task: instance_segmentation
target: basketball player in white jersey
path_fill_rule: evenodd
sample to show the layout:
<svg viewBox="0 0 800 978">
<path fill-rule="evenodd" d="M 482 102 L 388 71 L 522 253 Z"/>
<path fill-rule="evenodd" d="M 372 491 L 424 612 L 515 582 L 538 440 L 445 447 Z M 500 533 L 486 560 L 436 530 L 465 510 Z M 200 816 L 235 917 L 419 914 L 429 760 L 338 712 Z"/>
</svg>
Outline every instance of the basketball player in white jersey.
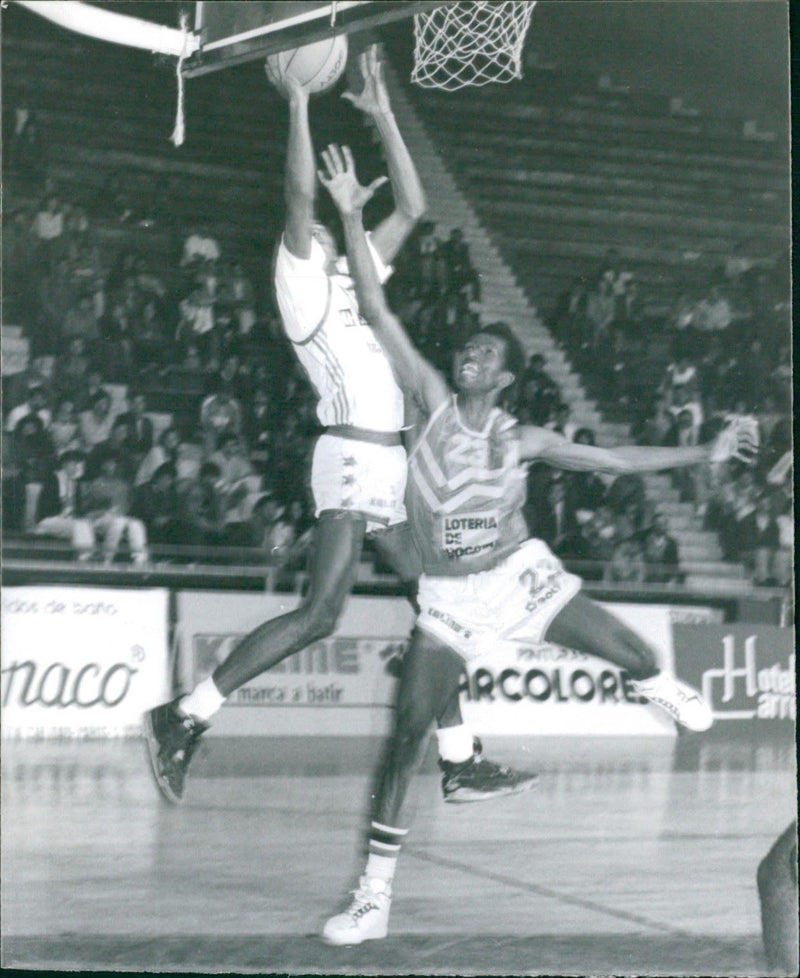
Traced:
<svg viewBox="0 0 800 978">
<path fill-rule="evenodd" d="M 311 477 L 317 520 L 308 596 L 297 610 L 268 621 L 246 636 L 223 663 L 188 695 L 146 713 L 145 728 L 153 776 L 164 797 L 175 804 L 182 799 L 186 771 L 199 737 L 208 727 L 208 721 L 233 691 L 288 656 L 331 634 L 354 581 L 365 535 L 369 533 L 405 583 L 415 582 L 421 567 L 410 538 L 390 530 L 405 523 L 406 454 L 399 434 L 404 424 L 404 399 L 386 355 L 360 310 L 345 259 L 338 256 L 332 234 L 314 219 L 316 175 L 308 112 L 308 92 L 289 74 L 283 76 L 283 92 L 289 102 L 289 127 L 285 186 L 287 214 L 274 268 L 277 298 L 286 333 L 318 396 L 317 416 L 326 429 L 315 445 Z M 360 58 L 365 85 L 361 94 L 344 96 L 371 117 L 380 135 L 388 166 L 396 208 L 373 232 L 366 246 L 381 282 L 390 275 L 390 264 L 426 208 L 420 180 L 393 116 L 374 46 Z M 524 789 L 536 780 L 482 758 L 459 715 L 458 676 L 454 677 L 439 713 L 446 800 L 472 800 Z M 371 192 L 385 181 L 385 177 L 372 182 Z"/>
<path fill-rule="evenodd" d="M 694 689 L 659 670 L 654 650 L 637 634 L 581 592 L 581 580 L 567 571 L 541 540 L 529 539 L 522 515 L 526 482 L 522 460 L 539 460 L 561 469 L 618 473 L 654 471 L 732 457 L 751 458 L 757 447 L 757 432 L 750 423 L 735 423 L 711 446 L 684 448 L 623 447 L 607 449 L 570 442 L 557 432 L 519 424 L 497 405 L 526 365 L 520 344 L 506 324 L 483 327 L 455 357 L 455 393 L 411 344 L 399 320 L 389 310 L 364 237 L 360 210 L 373 191 L 358 185 L 349 149 L 331 146 L 323 155 L 326 171 L 319 173 L 342 215 L 351 270 L 362 309 L 387 352 L 406 393 L 415 400 L 422 417 L 409 452 L 407 502 L 409 521 L 424 567 L 418 590 L 420 612 L 401 676 L 394 731 L 377 794 L 366 868 L 349 910 L 328 920 L 322 937 L 332 944 L 353 944 L 386 936 L 395 866 L 406 829 L 399 827 L 402 802 L 439 704 L 429 690 L 448 689 L 447 670 L 456 675 L 470 659 L 497 646 L 497 639 L 545 641 L 605 658 L 629 673 L 640 695 L 666 709 L 676 722 L 700 732 L 712 723 L 711 710 Z M 432 672 L 442 679 L 431 684 Z"/>
</svg>

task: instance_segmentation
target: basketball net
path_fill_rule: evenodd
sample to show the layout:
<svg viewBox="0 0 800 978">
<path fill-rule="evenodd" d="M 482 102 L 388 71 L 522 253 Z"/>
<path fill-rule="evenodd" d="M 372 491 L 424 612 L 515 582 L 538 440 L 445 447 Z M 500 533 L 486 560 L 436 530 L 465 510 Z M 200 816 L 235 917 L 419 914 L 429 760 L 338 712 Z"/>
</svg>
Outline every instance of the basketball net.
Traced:
<svg viewBox="0 0 800 978">
<path fill-rule="evenodd" d="M 521 66 L 522 49 L 536 0 L 509 0 L 503 3 L 492 0 L 463 0 L 446 4 L 414 16 L 415 64 L 410 80 L 422 87 L 451 91 L 470 86 L 482 86 L 492 82 L 506 83 L 522 77 Z"/>
</svg>

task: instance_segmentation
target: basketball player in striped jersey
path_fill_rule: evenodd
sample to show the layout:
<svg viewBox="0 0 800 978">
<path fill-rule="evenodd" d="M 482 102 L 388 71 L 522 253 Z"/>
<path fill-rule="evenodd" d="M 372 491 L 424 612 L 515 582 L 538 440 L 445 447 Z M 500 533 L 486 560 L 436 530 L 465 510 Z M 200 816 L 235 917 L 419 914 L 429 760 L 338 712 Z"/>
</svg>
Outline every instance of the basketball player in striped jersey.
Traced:
<svg viewBox="0 0 800 978">
<path fill-rule="evenodd" d="M 355 577 L 365 535 L 368 531 L 403 581 L 415 588 L 420 566 L 413 544 L 403 531 L 405 516 L 406 454 L 399 434 L 404 424 L 404 398 L 385 353 L 360 311 L 346 259 L 338 256 L 332 234 L 314 219 L 316 176 L 306 89 L 288 74 L 283 75 L 283 91 L 289 103 L 289 127 L 285 186 L 287 214 L 275 264 L 275 287 L 285 331 L 318 397 L 317 416 L 326 429 L 315 445 L 311 478 L 317 518 L 308 596 L 299 609 L 266 622 L 245 637 L 222 664 L 187 695 L 145 714 L 145 730 L 153 775 L 164 798 L 176 804 L 182 799 L 186 772 L 198 740 L 227 696 L 252 678 L 333 631 Z M 371 234 L 367 246 L 378 279 L 384 281 L 392 271 L 389 266 L 426 208 L 420 180 L 393 116 L 374 46 L 360 58 L 365 89 L 358 95 L 345 96 L 375 122 L 387 160 L 396 208 Z M 440 713 L 443 786 L 447 800 L 468 800 L 509 793 L 527 786 L 533 779 L 482 758 L 460 716 L 456 676 Z M 386 177 L 372 183 L 373 193 Z"/>
<path fill-rule="evenodd" d="M 353 944 L 386 936 L 395 864 L 407 829 L 399 827 L 402 803 L 439 705 L 431 691 L 448 690 L 450 680 L 477 654 L 490 654 L 498 639 L 549 642 L 604 658 L 629 673 L 640 695 L 668 711 L 675 721 L 696 731 L 709 729 L 712 711 L 695 690 L 659 669 L 654 651 L 641 637 L 581 592 L 581 580 L 566 570 L 541 540 L 529 539 L 521 511 L 525 496 L 524 460 L 538 460 L 569 471 L 646 472 L 738 457 L 751 460 L 757 446 L 757 430 L 743 421 L 729 426 L 711 446 L 684 448 L 625 447 L 609 449 L 574 443 L 547 429 L 520 425 L 498 405 L 526 364 L 522 346 L 505 323 L 481 328 L 454 357 L 455 393 L 411 344 L 399 320 L 389 311 L 364 235 L 360 210 L 373 192 L 357 183 L 350 150 L 333 146 L 323 153 L 325 171 L 319 174 L 342 215 L 350 267 L 361 307 L 387 352 L 402 386 L 419 408 L 420 418 L 409 453 L 406 501 L 410 526 L 424 565 L 418 592 L 420 611 L 402 672 L 394 729 L 376 797 L 367 864 L 350 908 L 326 922 L 322 937 L 331 944 Z"/>
</svg>

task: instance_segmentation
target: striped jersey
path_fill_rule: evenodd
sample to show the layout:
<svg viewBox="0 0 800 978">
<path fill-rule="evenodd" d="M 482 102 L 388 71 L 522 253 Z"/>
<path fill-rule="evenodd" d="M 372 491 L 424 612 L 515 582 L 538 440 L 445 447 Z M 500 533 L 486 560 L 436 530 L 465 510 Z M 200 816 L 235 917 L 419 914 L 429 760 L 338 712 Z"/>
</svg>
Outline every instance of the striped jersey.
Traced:
<svg viewBox="0 0 800 978">
<path fill-rule="evenodd" d="M 514 550 L 529 536 L 521 510 L 526 497 L 526 473 L 519 460 L 516 420 L 498 408 L 493 409 L 482 432 L 470 430 L 461 420 L 454 394 L 430 416 L 420 439 L 409 455 L 406 506 L 415 541 L 421 553 L 425 573 L 434 576 L 464 575 L 487 569 Z"/>
<path fill-rule="evenodd" d="M 398 431 L 402 428 L 404 407 L 403 396 L 384 352 L 371 328 L 360 314 L 354 284 L 348 273 L 346 261 L 340 260 L 335 274 L 325 272 L 325 254 L 320 244 L 312 238 L 310 259 L 298 259 L 280 241 L 275 268 L 275 283 L 278 303 L 286 333 L 318 396 L 317 415 L 323 426 L 350 425 L 378 431 Z M 387 278 L 391 271 L 383 265 L 374 247 L 369 245 L 382 282 Z"/>
</svg>

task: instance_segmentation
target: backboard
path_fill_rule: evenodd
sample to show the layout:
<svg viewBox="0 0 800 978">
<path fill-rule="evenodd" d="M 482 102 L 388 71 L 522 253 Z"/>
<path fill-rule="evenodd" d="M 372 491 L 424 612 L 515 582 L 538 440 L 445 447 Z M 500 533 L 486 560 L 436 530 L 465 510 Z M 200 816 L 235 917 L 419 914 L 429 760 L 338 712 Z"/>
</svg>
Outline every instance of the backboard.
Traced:
<svg viewBox="0 0 800 978">
<path fill-rule="evenodd" d="M 201 0 L 195 4 L 195 21 L 193 29 L 200 39 L 199 49 L 182 63 L 182 72 L 187 77 L 200 75 L 252 60 L 262 59 L 270 54 L 309 43 L 335 34 L 366 30 L 440 6 L 443 0 L 416 2 L 412 0 L 340 0 L 334 3 L 314 2 L 261 2 L 257 0 L 210 0 L 206 3 Z"/>
</svg>

